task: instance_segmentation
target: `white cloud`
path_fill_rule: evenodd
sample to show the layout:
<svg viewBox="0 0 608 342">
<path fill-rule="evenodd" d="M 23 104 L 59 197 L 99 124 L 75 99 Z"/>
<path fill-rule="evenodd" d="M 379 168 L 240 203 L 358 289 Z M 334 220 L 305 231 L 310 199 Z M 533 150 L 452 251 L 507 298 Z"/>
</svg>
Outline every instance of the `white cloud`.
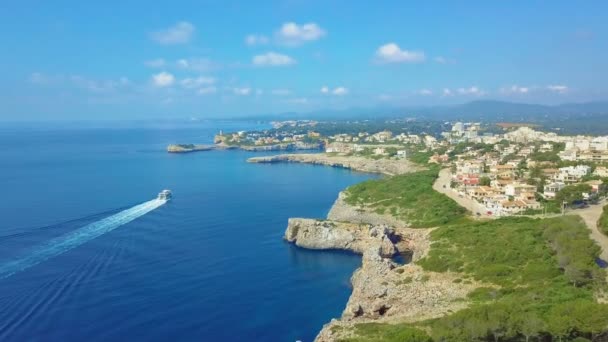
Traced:
<svg viewBox="0 0 608 342">
<path fill-rule="evenodd" d="M 251 88 L 247 87 L 237 87 L 233 88 L 234 95 L 239 95 L 243 96 L 250 95 L 251 91 Z"/>
<path fill-rule="evenodd" d="M 439 63 L 440 64 L 446 64 L 448 62 L 446 58 L 441 56 L 439 56 L 434 58 L 435 62 Z"/>
<path fill-rule="evenodd" d="M 119 88 L 124 87 L 130 84 L 130 81 L 125 77 L 121 77 L 116 80 L 96 80 L 88 78 L 83 76 L 77 75 L 72 75 L 67 78 L 69 82 L 77 87 L 93 92 L 107 92 L 116 90 Z"/>
<path fill-rule="evenodd" d="M 207 58 L 184 58 L 176 61 L 175 63 L 178 68 L 182 69 L 195 71 L 200 72 L 208 71 L 216 68 L 218 66 L 214 62 Z"/>
<path fill-rule="evenodd" d="M 273 52 L 267 52 L 269 53 L 253 56 L 252 63 L 257 66 L 286 66 L 291 65 L 297 63 L 294 59 L 289 56 Z"/>
<path fill-rule="evenodd" d="M 200 76 L 201 77 L 193 78 L 186 78 L 180 81 L 180 84 L 185 88 L 191 89 L 198 88 L 204 85 L 209 85 L 214 84 L 216 80 L 212 77 L 208 77 Z"/>
<path fill-rule="evenodd" d="M 151 33 L 151 38 L 160 44 L 167 45 L 180 44 L 184 44 L 189 42 L 193 36 L 195 29 L 194 25 L 190 23 L 185 21 L 181 21 L 171 27 Z"/>
<path fill-rule="evenodd" d="M 457 91 L 459 94 L 464 95 L 480 96 L 485 94 L 485 92 L 476 86 L 472 86 L 468 88 L 458 88 Z"/>
<path fill-rule="evenodd" d="M 211 94 L 216 93 L 217 89 L 215 86 L 210 86 L 206 87 L 203 87 L 197 90 L 198 94 L 203 95 Z"/>
<path fill-rule="evenodd" d="M 310 101 L 306 98 L 302 97 L 300 98 L 295 98 L 286 100 L 285 102 L 295 104 L 308 104 L 309 102 Z"/>
<path fill-rule="evenodd" d="M 144 63 L 147 67 L 154 68 L 160 68 L 165 66 L 166 64 L 165 60 L 161 58 L 159 58 L 157 59 L 149 60 L 144 62 Z"/>
<path fill-rule="evenodd" d="M 453 94 L 453 92 L 448 88 L 444 88 L 442 92 L 442 96 L 452 96 Z"/>
<path fill-rule="evenodd" d="M 340 96 L 345 95 L 346 95 L 350 92 L 349 91 L 347 88 L 343 87 L 336 87 L 332 92 L 332 94 Z"/>
<path fill-rule="evenodd" d="M 403 50 L 395 43 L 388 43 L 379 47 L 376 52 L 376 57 L 379 62 L 386 63 L 411 63 L 422 62 L 426 59 L 424 52 L 418 51 L 413 51 Z"/>
<path fill-rule="evenodd" d="M 291 91 L 288 89 L 275 89 L 271 91 L 271 94 L 279 96 L 285 96 L 291 94 Z"/>
<path fill-rule="evenodd" d="M 167 72 L 164 71 L 159 73 L 152 76 L 152 81 L 155 86 L 160 87 L 164 87 L 171 86 L 175 81 L 175 77 L 171 74 Z"/>
<path fill-rule="evenodd" d="M 278 42 L 285 45 L 294 46 L 300 45 L 307 42 L 318 40 L 326 35 L 326 31 L 315 23 L 308 23 L 301 25 L 299 25 L 293 22 L 287 22 L 282 25 L 275 35 Z"/>
<path fill-rule="evenodd" d="M 553 92 L 561 94 L 567 93 L 569 89 L 567 86 L 563 85 L 550 85 L 546 87 L 548 88 L 547 89 Z"/>
<path fill-rule="evenodd" d="M 347 95 L 349 93 L 349 89 L 342 86 L 337 87 L 332 90 L 327 86 L 323 86 L 322 88 L 321 86 L 320 92 L 323 94 L 330 94 L 334 95 L 339 96 Z"/>
<path fill-rule="evenodd" d="M 504 87 L 500 89 L 500 92 L 504 94 L 525 94 L 529 93 L 530 89 L 530 87 L 524 87 L 516 85 L 513 85 L 509 87 Z"/>
<path fill-rule="evenodd" d="M 427 89 L 423 89 L 425 88 L 421 89 L 418 92 L 419 95 L 423 95 L 426 96 L 431 95 L 434 93 L 431 90 Z"/>
<path fill-rule="evenodd" d="M 245 37 L 245 43 L 250 46 L 262 45 L 266 45 L 270 42 L 269 38 L 264 35 L 254 34 L 250 34 Z"/>
</svg>

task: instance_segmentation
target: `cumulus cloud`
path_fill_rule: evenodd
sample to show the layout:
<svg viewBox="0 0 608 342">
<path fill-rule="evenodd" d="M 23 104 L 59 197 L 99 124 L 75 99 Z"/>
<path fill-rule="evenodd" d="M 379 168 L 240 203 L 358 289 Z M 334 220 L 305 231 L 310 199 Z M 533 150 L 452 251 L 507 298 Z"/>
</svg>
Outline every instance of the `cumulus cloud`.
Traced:
<svg viewBox="0 0 608 342">
<path fill-rule="evenodd" d="M 167 72 L 164 71 L 159 73 L 152 76 L 152 82 L 155 86 L 160 87 L 164 87 L 171 86 L 175 81 L 175 76 Z"/>
<path fill-rule="evenodd" d="M 247 87 L 236 87 L 234 88 L 233 89 L 233 93 L 236 95 L 244 96 L 252 94 L 251 93 L 251 88 Z"/>
<path fill-rule="evenodd" d="M 530 89 L 530 87 L 519 86 L 517 85 L 513 85 L 509 87 L 504 87 L 500 89 L 500 92 L 504 94 L 525 94 L 529 93 Z"/>
<path fill-rule="evenodd" d="M 166 64 L 165 60 L 161 58 L 159 58 L 150 60 L 144 62 L 144 65 L 151 68 L 160 68 L 165 66 Z"/>
<path fill-rule="evenodd" d="M 379 47 L 376 52 L 376 58 L 379 62 L 384 63 L 413 63 L 422 62 L 426 59 L 424 52 L 420 51 L 413 51 L 403 50 L 395 43 L 388 43 Z"/>
<path fill-rule="evenodd" d="M 286 66 L 291 65 L 296 63 L 295 59 L 291 58 L 292 57 L 286 55 L 273 52 L 267 52 L 269 53 L 254 56 L 252 60 L 253 65 L 258 66 Z"/>
<path fill-rule="evenodd" d="M 153 40 L 160 44 L 165 45 L 184 44 L 189 42 L 192 38 L 195 31 L 195 27 L 190 23 L 186 21 L 181 21 L 171 27 L 153 32 L 150 35 Z"/>
<path fill-rule="evenodd" d="M 179 59 L 174 63 L 178 68 L 188 70 L 200 72 L 208 71 L 214 69 L 218 67 L 214 62 L 207 58 L 182 58 L 184 59 Z"/>
<path fill-rule="evenodd" d="M 550 85 L 546 87 L 549 90 L 556 93 L 561 94 L 567 93 L 569 89 L 566 85 Z"/>
<path fill-rule="evenodd" d="M 347 95 L 349 93 L 349 89 L 342 86 L 337 87 L 332 90 L 327 86 L 322 86 L 319 91 L 323 94 L 329 94 L 339 96 Z"/>
<path fill-rule="evenodd" d="M 448 88 L 444 88 L 442 91 L 442 96 L 452 96 L 453 94 L 453 92 Z"/>
<path fill-rule="evenodd" d="M 343 87 L 336 87 L 332 92 L 332 94 L 340 96 L 346 95 L 350 92 L 349 91 L 347 88 Z"/>
<path fill-rule="evenodd" d="M 458 88 L 457 91 L 459 94 L 464 95 L 480 96 L 485 94 L 485 92 L 476 86 L 472 86 L 468 88 Z"/>
<path fill-rule="evenodd" d="M 300 25 L 294 22 L 287 22 L 282 25 L 275 35 L 278 42 L 285 45 L 294 46 L 300 45 L 304 43 L 318 40 L 326 35 L 326 31 L 315 23 L 308 23 Z"/>
<path fill-rule="evenodd" d="M 198 88 L 205 85 L 209 85 L 214 84 L 216 80 L 212 77 L 208 77 L 200 76 L 201 77 L 191 78 L 186 78 L 180 81 L 180 83 L 184 88 L 191 89 Z"/>
<path fill-rule="evenodd" d="M 269 43 L 270 41 L 268 37 L 264 35 L 254 34 L 250 34 L 245 37 L 245 43 L 250 46 L 265 45 Z"/>
<path fill-rule="evenodd" d="M 431 90 L 423 88 L 418 91 L 418 94 L 426 96 L 431 95 L 432 95 L 433 92 Z"/>
</svg>

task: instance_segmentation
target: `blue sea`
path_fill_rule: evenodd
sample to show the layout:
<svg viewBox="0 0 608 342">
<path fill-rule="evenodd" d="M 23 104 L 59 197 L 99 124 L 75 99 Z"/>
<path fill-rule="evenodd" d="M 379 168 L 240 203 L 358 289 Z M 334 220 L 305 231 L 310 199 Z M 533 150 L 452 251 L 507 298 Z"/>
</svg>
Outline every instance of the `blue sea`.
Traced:
<svg viewBox="0 0 608 342">
<path fill-rule="evenodd" d="M 340 315 L 351 292 L 349 278 L 360 263 L 360 257 L 346 252 L 304 250 L 282 241 L 288 217 L 325 217 L 339 191 L 372 176 L 341 169 L 297 164 L 248 164 L 246 158 L 268 154 L 238 151 L 213 151 L 178 155 L 165 153 L 166 144 L 184 142 L 211 143 L 214 133 L 265 127 L 254 122 L 205 122 L 138 124 L 0 125 L 0 341 L 11 341 L 311 341 L 324 323 Z M 165 188 L 173 190 L 174 199 L 166 203 L 151 201 Z"/>
</svg>

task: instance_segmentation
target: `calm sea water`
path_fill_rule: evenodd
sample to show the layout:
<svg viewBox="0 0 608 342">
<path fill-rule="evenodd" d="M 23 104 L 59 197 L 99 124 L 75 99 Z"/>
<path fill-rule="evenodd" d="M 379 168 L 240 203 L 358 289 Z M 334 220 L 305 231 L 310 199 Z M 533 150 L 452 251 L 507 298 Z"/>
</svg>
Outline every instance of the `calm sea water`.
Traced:
<svg viewBox="0 0 608 342">
<path fill-rule="evenodd" d="M 164 149 L 169 142 L 210 142 L 216 131 L 250 129 L 256 126 L 248 123 L 208 122 L 179 126 L 159 125 L 142 128 L 96 128 L 0 127 L 0 174 L 2 197 L 0 208 L 0 273 L 12 267 L 17 272 L 0 280 L 0 341 L 157 341 L 170 339 L 178 341 L 311 341 L 325 322 L 340 315 L 350 293 L 349 278 L 361 259 L 348 253 L 309 251 L 297 248 L 281 240 L 288 217 L 325 217 L 339 190 L 371 176 L 339 169 L 295 164 L 259 165 L 244 162 L 248 157 L 264 155 L 238 151 L 217 151 L 178 155 L 167 154 Z M 173 189 L 175 200 L 144 214 L 130 208 L 153 199 L 163 188 Z M 129 212 L 137 217 L 122 226 L 112 227 L 109 221 L 126 220 Z"/>
</svg>

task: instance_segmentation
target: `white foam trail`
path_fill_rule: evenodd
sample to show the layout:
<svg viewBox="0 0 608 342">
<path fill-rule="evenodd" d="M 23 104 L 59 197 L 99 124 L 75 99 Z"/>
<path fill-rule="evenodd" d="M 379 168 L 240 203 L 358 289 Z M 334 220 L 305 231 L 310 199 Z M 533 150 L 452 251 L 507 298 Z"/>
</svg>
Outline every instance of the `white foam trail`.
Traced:
<svg viewBox="0 0 608 342">
<path fill-rule="evenodd" d="M 65 235 L 53 239 L 22 257 L 6 263 L 0 267 L 0 279 L 3 279 L 34 266 L 49 259 L 64 253 L 89 241 L 113 230 L 124 224 L 128 223 L 165 204 L 166 200 L 155 199 L 135 206 L 111 216 L 89 224 Z"/>
</svg>

